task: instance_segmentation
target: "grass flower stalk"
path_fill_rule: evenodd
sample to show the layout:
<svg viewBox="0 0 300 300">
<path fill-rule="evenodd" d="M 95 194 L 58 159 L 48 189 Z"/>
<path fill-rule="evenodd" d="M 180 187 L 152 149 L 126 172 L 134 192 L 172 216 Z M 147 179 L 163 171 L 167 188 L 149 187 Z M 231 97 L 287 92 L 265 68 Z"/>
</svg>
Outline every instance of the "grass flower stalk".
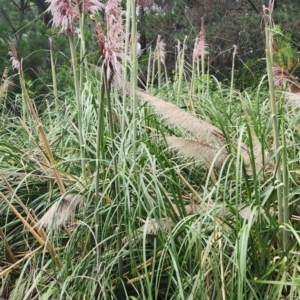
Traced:
<svg viewBox="0 0 300 300">
<path fill-rule="evenodd" d="M 104 9 L 105 8 L 104 4 L 103 4 L 97 0 L 76 0 L 76 4 L 74 12 L 75 12 L 75 18 L 78 19 L 79 23 L 79 30 L 78 35 L 80 38 L 80 73 L 79 77 L 80 85 L 80 90 L 82 90 L 83 84 L 83 75 L 85 72 L 86 79 L 87 81 L 88 77 L 88 63 L 86 54 L 86 46 L 85 25 L 86 15 L 88 14 L 92 14 L 92 15 Z"/>
<path fill-rule="evenodd" d="M 285 175 L 283 178 L 283 174 L 286 170 L 281 171 L 284 166 L 286 169 L 286 164 L 283 165 L 282 152 L 286 150 L 281 147 L 280 140 L 279 127 L 278 114 L 276 104 L 275 88 L 274 84 L 273 73 L 273 57 L 272 46 L 273 42 L 272 33 L 273 24 L 272 15 L 274 5 L 274 1 L 270 0 L 268 6 L 269 7 L 263 6 L 263 13 L 265 24 L 266 52 L 267 69 L 269 86 L 270 100 L 270 109 L 271 113 L 272 121 L 274 144 L 275 160 L 277 168 L 276 171 L 277 189 L 278 211 L 278 220 L 279 226 L 284 226 L 285 222 L 289 221 L 288 201 L 286 193 L 287 186 L 284 185 L 289 183 L 287 182 L 283 182 L 284 178 L 287 179 Z M 282 245 L 282 249 L 285 254 L 288 246 L 288 235 L 287 231 L 284 227 L 280 232 L 280 241 Z"/>
<path fill-rule="evenodd" d="M 81 172 L 82 176 L 86 179 L 85 158 L 85 150 L 83 129 L 82 122 L 82 102 L 80 90 L 80 82 L 77 69 L 77 59 L 75 43 L 75 33 L 76 29 L 74 24 L 74 20 L 78 19 L 78 11 L 76 11 L 76 6 L 73 5 L 71 1 L 67 0 L 46 0 L 46 3 L 50 3 L 47 11 L 51 13 L 53 17 L 52 20 L 52 26 L 56 26 L 61 27 L 61 32 L 66 32 L 68 35 L 70 47 L 72 65 L 74 81 L 75 96 L 76 100 L 77 108 L 77 114 L 78 128 L 80 148 Z"/>
<path fill-rule="evenodd" d="M 115 142 L 115 134 L 113 122 L 113 116 L 111 98 L 111 88 L 112 84 L 119 86 L 121 86 L 122 76 L 121 72 L 122 68 L 120 60 L 124 57 L 124 36 L 122 33 L 124 32 L 123 13 L 119 0 L 109 0 L 106 5 L 107 23 L 107 35 L 106 37 L 100 23 L 96 23 L 96 30 L 95 34 L 98 42 L 100 56 L 103 60 L 102 77 L 103 84 L 102 87 L 105 91 L 101 93 L 106 99 L 107 110 L 108 114 L 111 145 L 111 152 L 113 164 L 114 178 L 114 194 L 117 201 L 117 252 L 121 254 L 122 244 L 122 209 L 121 205 L 122 197 L 120 187 L 118 169 L 118 159 Z M 120 279 L 122 280 L 124 272 L 122 255 L 118 255 L 118 274 Z M 118 299 L 125 299 L 122 282 L 118 286 Z M 102 123 L 99 120 L 99 129 Z M 104 99 L 100 99 L 100 101 L 104 101 Z M 97 118 L 100 120 L 101 116 Z"/>
<path fill-rule="evenodd" d="M 235 59 L 237 52 L 237 46 L 235 45 L 233 45 L 234 51 L 233 50 L 232 61 L 231 77 L 230 90 L 230 104 L 232 101 L 232 97 L 234 85 L 234 77 L 235 63 Z"/>
<path fill-rule="evenodd" d="M 19 75 L 19 77 L 21 77 L 22 71 L 22 65 L 17 52 L 14 42 L 10 41 L 9 44 L 9 51 L 8 53 L 12 62 L 12 68 L 17 70 Z M 23 120 L 25 120 L 28 113 L 28 111 L 25 97 L 23 93 L 22 94 L 22 116 Z"/>
<path fill-rule="evenodd" d="M 131 4 L 132 0 L 127 0 L 126 5 L 126 11 L 125 32 L 125 40 L 124 51 L 125 55 L 128 55 L 129 49 L 129 40 L 131 24 L 131 15 L 132 9 Z M 125 128 L 126 114 L 127 104 L 126 97 L 127 99 L 126 89 L 124 85 L 123 88 L 123 95 L 122 99 L 123 103 L 123 111 L 121 123 L 121 132 L 123 136 L 125 133 Z M 128 81 L 128 62 L 126 59 L 124 62 L 124 66 L 122 74 L 124 82 Z"/>
<path fill-rule="evenodd" d="M 52 38 L 49 38 L 49 46 L 50 56 L 51 68 L 52 76 L 53 90 L 53 94 L 55 98 L 55 108 L 58 113 L 59 106 L 58 101 L 58 97 L 57 82 L 56 77 L 55 66 L 53 54 L 53 47 Z"/>
<path fill-rule="evenodd" d="M 196 75 L 196 69 L 199 78 L 199 57 L 201 57 L 201 69 L 202 81 L 201 79 L 202 85 L 201 84 L 202 92 L 202 99 L 204 96 L 204 85 L 205 65 L 205 55 L 208 54 L 207 47 L 207 45 L 205 41 L 205 32 L 204 19 L 202 16 L 201 21 L 201 28 L 198 36 L 195 41 L 193 53 L 193 77 L 195 73 Z M 197 68 L 195 68 L 195 61 L 197 64 Z M 194 80 L 192 80 L 192 84 L 194 84 Z"/>
<path fill-rule="evenodd" d="M 132 115 L 133 119 L 132 123 L 133 129 L 132 134 L 133 132 L 132 141 L 132 146 L 133 160 L 135 163 L 136 159 L 137 127 L 137 98 L 136 94 L 137 84 L 137 76 L 138 78 L 137 72 L 138 68 L 137 57 L 137 30 L 136 9 L 136 2 L 137 1 L 133 0 L 131 2 L 132 20 L 131 29 L 132 51 L 131 49 L 132 57 L 131 56 L 132 64 L 131 74 L 132 94 Z"/>
<path fill-rule="evenodd" d="M 166 44 L 164 42 L 161 37 L 161 35 L 158 35 L 157 38 L 156 47 L 154 53 L 154 64 L 157 60 L 158 79 L 158 85 L 159 95 L 161 92 L 161 88 L 162 76 L 161 65 L 162 63 L 165 67 L 165 55 L 166 57 L 165 48 Z"/>
<path fill-rule="evenodd" d="M 184 69 L 184 65 L 185 61 L 184 58 L 186 45 L 187 39 L 187 35 L 184 40 L 182 46 L 182 50 L 181 47 L 180 43 L 178 40 L 177 49 L 177 64 L 178 74 L 177 93 L 177 107 L 179 104 L 178 100 L 179 98 L 179 97 L 182 93 L 182 84 Z M 193 73 L 192 76 L 194 73 L 193 71 Z"/>
<path fill-rule="evenodd" d="M 43 158 L 44 156 L 44 161 L 48 163 L 53 172 L 62 195 L 66 193 L 64 185 L 60 175 L 57 169 L 53 154 L 52 152 L 44 130 L 41 124 L 39 119 L 35 108 L 33 104 L 26 88 L 25 81 L 23 77 L 22 68 L 22 61 L 19 60 L 15 46 L 13 42 L 10 42 L 10 48 L 9 55 L 11 56 L 13 67 L 17 68 L 23 96 L 25 102 L 26 110 L 28 109 L 36 127 L 36 129 L 39 135 L 40 140 L 44 145 L 44 149 L 48 156 L 48 159 L 41 151 Z"/>
<path fill-rule="evenodd" d="M 100 243 L 100 236 L 99 227 L 102 222 L 99 215 L 99 208 L 101 203 L 100 200 L 100 189 L 99 185 L 100 179 L 100 172 L 101 166 L 102 154 L 104 147 L 104 110 L 105 93 L 104 84 L 101 84 L 100 96 L 98 100 L 98 105 L 99 105 L 97 114 L 98 122 L 97 126 L 96 147 L 96 164 L 95 187 L 95 205 L 94 210 L 95 228 L 95 232 L 97 243 Z"/>
<path fill-rule="evenodd" d="M 82 101 L 80 89 L 80 81 L 78 76 L 77 67 L 77 60 L 75 44 L 75 40 L 74 33 L 69 33 L 69 40 L 71 56 L 73 71 L 74 83 L 75 95 L 77 107 L 77 113 L 79 140 L 80 146 L 81 168 L 82 175 L 85 179 L 86 177 L 85 160 L 85 154 L 84 147 L 85 149 L 84 140 L 83 130 L 82 119 Z"/>
<path fill-rule="evenodd" d="M 111 140 L 111 145 L 112 145 L 111 149 L 113 160 L 113 168 L 115 177 L 114 182 L 115 197 L 118 199 L 117 216 L 117 250 L 119 254 L 121 253 L 122 245 L 122 209 L 121 204 L 122 200 L 120 186 L 120 179 L 118 173 L 118 160 L 117 153 L 115 145 L 115 135 L 114 130 L 112 110 L 110 92 L 111 94 L 110 88 L 104 73 L 104 84 L 106 92 L 107 104 L 109 123 L 110 132 Z M 124 275 L 123 260 L 122 255 L 119 255 L 118 260 L 118 273 L 120 279 L 122 280 Z M 120 282 L 118 288 L 118 299 L 125 299 L 124 291 L 122 282 Z"/>
<path fill-rule="evenodd" d="M 147 72 L 146 85 L 146 91 L 149 91 L 150 88 L 152 89 L 153 85 L 153 80 L 152 82 L 153 76 L 153 75 L 151 77 L 151 74 L 154 74 L 152 73 L 151 72 L 151 64 L 152 54 L 152 50 L 150 46 L 149 52 L 147 68 Z M 150 82 L 151 82 L 151 86 L 150 86 Z"/>
<path fill-rule="evenodd" d="M 203 48 L 204 46 L 203 52 L 201 56 L 201 66 L 202 84 L 202 100 L 204 100 L 204 91 L 205 87 L 204 83 L 205 69 L 205 55 L 208 54 L 207 48 L 207 44 L 205 42 L 205 30 L 204 23 L 204 19 L 202 16 L 201 21 L 201 31 L 200 35 L 203 40 L 204 44 Z"/>
<path fill-rule="evenodd" d="M 237 51 L 237 46 L 235 45 L 233 45 L 234 51 L 233 50 L 232 60 L 231 77 L 230 89 L 229 100 L 229 115 L 231 115 L 232 98 L 234 85 L 234 79 L 235 63 L 235 59 Z"/>
<path fill-rule="evenodd" d="M 80 60 L 79 58 L 80 63 L 79 78 L 80 86 L 80 90 L 84 89 L 83 88 L 83 75 L 85 72 L 86 80 L 88 80 L 88 64 L 86 54 L 86 49 L 85 30 L 84 26 L 85 22 L 85 14 L 83 11 L 80 15 L 79 23 L 80 37 Z"/>
</svg>

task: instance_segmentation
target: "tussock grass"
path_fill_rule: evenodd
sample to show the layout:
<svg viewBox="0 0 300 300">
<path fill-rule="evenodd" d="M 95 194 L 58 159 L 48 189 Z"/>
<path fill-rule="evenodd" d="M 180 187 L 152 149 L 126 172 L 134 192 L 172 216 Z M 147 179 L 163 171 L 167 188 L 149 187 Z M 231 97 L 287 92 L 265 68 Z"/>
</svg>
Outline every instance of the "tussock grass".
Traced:
<svg viewBox="0 0 300 300">
<path fill-rule="evenodd" d="M 189 81 L 185 73 L 189 67 L 184 60 L 184 49 L 179 51 L 174 81 L 170 82 L 161 67 L 149 74 L 147 92 L 137 87 L 135 82 L 120 87 L 113 85 L 113 78 L 107 77 L 109 64 L 97 67 L 84 60 L 79 60 L 78 79 L 79 92 L 54 90 L 51 102 L 47 94 L 39 111 L 35 108 L 32 94 L 23 81 L 21 69 L 19 74 L 28 109 L 24 115 L 20 95 L 6 95 L 5 101 L 0 102 L 1 112 L 7 122 L 0 122 L 0 276 L 2 280 L 1 296 L 11 299 L 246 299 L 298 299 L 300 292 L 298 281 L 299 245 L 298 189 L 299 175 L 299 111 L 288 105 L 296 96 L 279 92 L 274 93 L 278 114 L 278 134 L 279 148 L 274 146 L 273 117 L 270 112 L 267 78 L 262 78 L 260 85 L 244 92 L 235 91 L 233 82 L 227 87 L 205 72 L 205 55 L 196 61 L 191 68 L 193 75 Z M 289 182 L 283 200 L 291 216 L 281 223 L 278 192 L 285 182 Z M 121 78 L 125 81 L 136 74 L 126 59 Z M 281 182 L 275 174 L 281 167 L 285 177 Z M 79 44 L 81 58 L 86 50 L 85 44 Z M 159 90 L 154 86 L 154 77 L 159 79 Z M 6 104 L 16 100 L 16 110 Z M 286 164 L 274 160 L 279 155 Z M 126 23 L 127 32 L 133 27 Z M 133 2 L 127 1 L 132 10 Z M 77 54 L 73 52 L 73 63 Z M 127 15 L 127 23 L 132 21 Z M 126 49 L 130 49 L 128 39 Z M 106 53 L 102 47 L 100 54 Z"/>
</svg>

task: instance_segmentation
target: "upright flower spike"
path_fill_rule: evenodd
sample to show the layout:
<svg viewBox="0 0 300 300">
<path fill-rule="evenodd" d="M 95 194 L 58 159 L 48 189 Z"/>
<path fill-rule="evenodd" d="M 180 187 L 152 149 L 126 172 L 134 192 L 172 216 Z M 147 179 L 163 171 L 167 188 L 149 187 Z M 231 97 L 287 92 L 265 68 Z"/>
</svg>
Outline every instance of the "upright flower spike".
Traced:
<svg viewBox="0 0 300 300">
<path fill-rule="evenodd" d="M 201 29 L 199 35 L 196 39 L 195 41 L 193 53 L 193 57 L 194 61 L 200 56 L 204 56 L 209 53 L 208 52 L 206 49 L 207 49 L 207 45 L 205 41 L 205 33 L 204 18 L 201 18 Z"/>
<path fill-rule="evenodd" d="M 157 37 L 157 41 L 155 50 L 154 55 L 154 61 L 159 60 L 160 60 L 163 65 L 165 65 L 165 59 L 166 55 L 165 48 L 166 45 L 164 41 L 162 40 L 161 35 L 158 35 Z"/>
<path fill-rule="evenodd" d="M 233 60 L 234 62 L 237 52 L 237 46 L 235 45 L 233 45 L 234 50 L 233 53 Z"/>
<path fill-rule="evenodd" d="M 20 71 L 21 65 L 20 60 L 19 60 L 16 48 L 13 42 L 11 40 L 9 43 L 9 50 L 8 54 L 9 54 L 11 58 L 10 58 L 12 61 L 12 65 L 13 69 L 18 69 L 16 70 Z"/>
<path fill-rule="evenodd" d="M 116 52 L 121 53 L 124 47 L 124 23 L 123 18 L 124 12 L 120 4 L 120 0 L 109 0 L 107 3 L 106 7 L 107 23 L 107 37 L 109 41 L 112 45 Z"/>
</svg>

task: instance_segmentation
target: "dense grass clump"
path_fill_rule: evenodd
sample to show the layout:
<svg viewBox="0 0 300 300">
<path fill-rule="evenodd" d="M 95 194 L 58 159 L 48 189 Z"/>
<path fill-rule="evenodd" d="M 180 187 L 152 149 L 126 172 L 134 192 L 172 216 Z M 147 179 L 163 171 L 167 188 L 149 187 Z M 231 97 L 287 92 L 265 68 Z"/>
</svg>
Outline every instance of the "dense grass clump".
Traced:
<svg viewBox="0 0 300 300">
<path fill-rule="evenodd" d="M 0 296 L 10 299 L 238 299 L 296 299 L 300 298 L 299 277 L 300 238 L 298 221 L 299 141 L 297 94 L 274 87 L 272 42 L 274 33 L 272 22 L 272 0 L 265 10 L 267 73 L 258 86 L 243 92 L 234 89 L 234 63 L 237 53 L 234 47 L 231 83 L 227 87 L 209 74 L 205 59 L 209 49 L 205 42 L 204 25 L 196 40 L 192 67 L 184 61 L 184 48 L 178 47 L 177 65 L 172 78 L 165 72 L 164 43 L 159 36 L 154 53 L 149 55 L 148 77 L 144 85 L 139 81 L 134 20 L 129 17 L 135 10 L 135 1 L 127 0 L 127 12 L 123 11 L 118 0 L 109 0 L 106 5 L 91 6 L 72 6 L 60 13 L 74 12 L 69 16 L 56 16 L 57 11 L 50 6 L 56 25 L 61 26 L 70 41 L 73 86 L 60 92 L 58 79 L 60 70 L 56 69 L 50 47 L 53 79 L 49 94 L 37 104 L 23 73 L 22 64 L 12 41 L 10 49 L 13 65 L 17 70 L 22 94 L 6 93 L 4 79 L 1 86 L 0 193 L 0 277 L 2 281 Z M 95 40 L 98 44 L 99 60 L 97 66 L 91 63 L 85 46 L 86 12 L 94 8 Z M 104 8 L 107 14 L 106 23 L 96 14 Z M 75 24 L 80 26 L 80 37 L 75 34 Z M 287 79 L 285 89 L 289 87 Z"/>
</svg>

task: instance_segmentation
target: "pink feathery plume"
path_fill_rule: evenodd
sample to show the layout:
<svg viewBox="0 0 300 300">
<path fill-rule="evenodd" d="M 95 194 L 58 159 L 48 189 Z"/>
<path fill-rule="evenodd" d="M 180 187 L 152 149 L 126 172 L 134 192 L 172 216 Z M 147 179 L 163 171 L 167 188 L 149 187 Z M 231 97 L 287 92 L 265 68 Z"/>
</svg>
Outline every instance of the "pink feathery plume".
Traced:
<svg viewBox="0 0 300 300">
<path fill-rule="evenodd" d="M 100 54 L 103 58 L 103 62 L 106 73 L 107 79 L 109 84 L 113 83 L 117 85 L 121 85 L 122 79 L 122 72 L 121 74 L 122 67 L 121 63 L 122 59 L 126 58 L 124 54 L 124 24 L 122 16 L 123 16 L 124 12 L 121 7 L 120 0 L 109 0 L 106 5 L 107 25 L 107 37 L 106 37 L 100 24 L 98 22 L 96 25 L 95 35 L 97 39 L 98 45 L 100 50 Z"/>
<path fill-rule="evenodd" d="M 93 14 L 105 8 L 104 4 L 103 4 L 97 0 L 75 0 L 75 4 L 73 0 L 45 0 L 45 2 L 49 4 L 47 11 L 51 13 L 53 17 L 52 22 L 53 26 L 61 26 L 61 31 L 65 31 L 74 32 L 75 28 L 73 22 L 74 20 L 78 21 L 80 13 L 84 12 L 85 13 L 89 13 Z"/>
<path fill-rule="evenodd" d="M 13 42 L 12 41 L 8 43 L 9 45 L 9 50 L 8 54 L 12 57 L 10 58 L 12 61 L 12 66 L 13 68 L 18 70 L 19 71 L 21 67 L 21 64 L 19 59 L 18 56 L 16 48 Z"/>
<path fill-rule="evenodd" d="M 157 40 L 156 47 L 154 53 L 154 61 L 158 60 L 162 61 L 160 62 L 165 65 L 165 55 L 166 57 L 165 48 L 166 44 L 164 42 L 161 38 L 161 35 L 159 35 L 157 36 Z"/>
<path fill-rule="evenodd" d="M 201 18 L 201 29 L 199 35 L 196 39 L 195 41 L 193 55 L 193 59 L 196 60 L 199 56 L 203 56 L 207 54 L 208 54 L 207 47 L 208 47 L 205 41 L 205 33 L 204 18 Z"/>
<path fill-rule="evenodd" d="M 76 15 L 76 11 L 75 7 L 70 0 L 45 0 L 47 1 L 45 2 L 50 4 L 47 10 L 47 12 L 51 12 L 52 16 L 53 16 L 52 21 L 51 20 L 53 26 L 60 26 L 61 28 L 61 32 L 66 31 L 70 32 L 74 32 L 75 28 L 73 23 L 74 15 Z"/>
<path fill-rule="evenodd" d="M 77 15 L 83 12 L 86 13 L 94 14 L 100 11 L 105 9 L 105 5 L 97 0 L 76 0 L 76 9 L 77 7 L 76 15 Z"/>
<path fill-rule="evenodd" d="M 124 54 L 124 41 L 125 37 L 124 32 L 124 23 L 123 18 L 124 12 L 121 6 L 121 0 L 108 0 L 106 7 L 107 23 L 107 39 L 105 55 L 104 59 L 104 63 L 106 67 L 107 77 L 109 83 L 113 83 L 117 85 L 121 85 L 122 79 L 121 71 L 122 67 L 121 63 L 122 59 L 127 59 Z"/>
<path fill-rule="evenodd" d="M 98 21 L 96 24 L 95 34 L 99 48 L 101 56 L 103 57 L 105 56 L 105 52 L 106 38 L 103 30 L 100 23 Z"/>
<path fill-rule="evenodd" d="M 118 52 L 122 52 L 120 50 L 123 50 L 124 44 L 124 37 L 125 39 L 124 30 L 124 23 L 123 18 L 124 12 L 121 7 L 120 0 L 109 0 L 107 3 L 106 7 L 107 23 L 107 34 L 108 38 L 113 44 L 114 48 L 119 50 Z"/>
</svg>

